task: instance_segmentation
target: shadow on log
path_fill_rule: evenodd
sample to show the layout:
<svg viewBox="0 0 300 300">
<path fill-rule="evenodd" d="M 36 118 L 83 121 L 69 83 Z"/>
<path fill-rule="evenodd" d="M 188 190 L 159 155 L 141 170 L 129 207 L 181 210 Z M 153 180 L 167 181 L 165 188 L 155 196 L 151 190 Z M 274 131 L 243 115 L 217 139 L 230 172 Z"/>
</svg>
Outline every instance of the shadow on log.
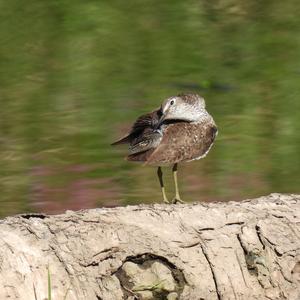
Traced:
<svg viewBox="0 0 300 300">
<path fill-rule="evenodd" d="M 190 300 L 237 299 L 300 299 L 300 195 L 289 195 L 273 194 L 266 197 L 240 202 L 176 205 L 166 205 L 160 204 L 86 210 L 76 212 L 68 211 L 64 214 L 53 216 L 29 214 L 6 218 L 0 222 L 0 299 L 47 299 L 47 268 L 50 267 L 52 299 L 58 300 L 87 299 L 117 300 L 122 299 L 186 299 Z"/>
</svg>

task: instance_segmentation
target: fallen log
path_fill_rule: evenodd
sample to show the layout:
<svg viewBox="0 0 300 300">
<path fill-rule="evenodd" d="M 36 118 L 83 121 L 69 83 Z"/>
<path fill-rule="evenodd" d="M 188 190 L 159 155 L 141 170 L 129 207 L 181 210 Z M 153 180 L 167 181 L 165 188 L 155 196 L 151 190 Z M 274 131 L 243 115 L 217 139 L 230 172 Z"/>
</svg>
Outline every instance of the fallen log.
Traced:
<svg viewBox="0 0 300 300">
<path fill-rule="evenodd" d="M 189 299 L 260 299 L 300 299 L 300 195 L 271 194 L 270 196 L 240 202 L 218 203 L 204 203 L 172 205 L 159 204 L 95 209 L 79 211 L 69 211 L 61 215 L 26 214 L 10 217 L 0 221 L 0 299 L 47 299 L 49 287 L 53 300 L 89 299 L 115 300 L 122 299 Z"/>
</svg>

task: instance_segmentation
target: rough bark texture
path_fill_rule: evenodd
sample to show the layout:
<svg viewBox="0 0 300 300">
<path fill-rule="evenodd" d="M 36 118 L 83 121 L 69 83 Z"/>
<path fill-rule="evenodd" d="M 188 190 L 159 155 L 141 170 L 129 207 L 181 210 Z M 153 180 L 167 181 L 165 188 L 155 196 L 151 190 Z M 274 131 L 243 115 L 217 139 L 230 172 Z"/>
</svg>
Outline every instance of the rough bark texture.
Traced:
<svg viewBox="0 0 300 300">
<path fill-rule="evenodd" d="M 62 215 L 51 216 L 37 215 L 24 215 L 6 218 L 0 222 L 0 299 L 46 299 L 48 286 L 47 279 L 47 269 L 49 265 L 51 280 L 52 300 L 89 299 L 115 300 L 120 299 L 258 299 L 300 299 L 300 196 L 273 194 L 266 197 L 240 202 L 176 205 L 164 205 L 160 204 L 97 209 L 75 212 L 69 211 Z"/>
</svg>

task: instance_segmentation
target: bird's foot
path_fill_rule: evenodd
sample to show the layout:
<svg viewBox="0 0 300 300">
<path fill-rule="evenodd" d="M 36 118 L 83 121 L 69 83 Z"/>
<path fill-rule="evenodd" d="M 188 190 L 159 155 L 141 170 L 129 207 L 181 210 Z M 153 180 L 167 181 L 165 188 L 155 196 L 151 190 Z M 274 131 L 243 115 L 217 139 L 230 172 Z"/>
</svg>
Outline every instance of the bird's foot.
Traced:
<svg viewBox="0 0 300 300">
<path fill-rule="evenodd" d="M 165 204 L 170 204 L 170 201 L 165 197 L 164 196 L 163 201 Z"/>
<path fill-rule="evenodd" d="M 172 200 L 172 202 L 170 203 L 175 204 L 182 203 L 180 204 L 187 203 L 179 197 L 177 196 L 175 196 Z"/>
</svg>

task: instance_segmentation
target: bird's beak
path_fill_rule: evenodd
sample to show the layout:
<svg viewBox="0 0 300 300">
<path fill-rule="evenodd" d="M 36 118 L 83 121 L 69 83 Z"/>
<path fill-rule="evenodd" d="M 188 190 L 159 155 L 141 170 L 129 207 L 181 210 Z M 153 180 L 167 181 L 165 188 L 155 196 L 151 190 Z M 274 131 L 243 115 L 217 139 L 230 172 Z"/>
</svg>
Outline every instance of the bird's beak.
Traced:
<svg viewBox="0 0 300 300">
<path fill-rule="evenodd" d="M 165 120 L 165 116 L 163 113 L 162 115 L 158 121 L 157 125 L 155 126 L 155 130 L 157 130 L 161 125 L 164 121 Z"/>
</svg>

